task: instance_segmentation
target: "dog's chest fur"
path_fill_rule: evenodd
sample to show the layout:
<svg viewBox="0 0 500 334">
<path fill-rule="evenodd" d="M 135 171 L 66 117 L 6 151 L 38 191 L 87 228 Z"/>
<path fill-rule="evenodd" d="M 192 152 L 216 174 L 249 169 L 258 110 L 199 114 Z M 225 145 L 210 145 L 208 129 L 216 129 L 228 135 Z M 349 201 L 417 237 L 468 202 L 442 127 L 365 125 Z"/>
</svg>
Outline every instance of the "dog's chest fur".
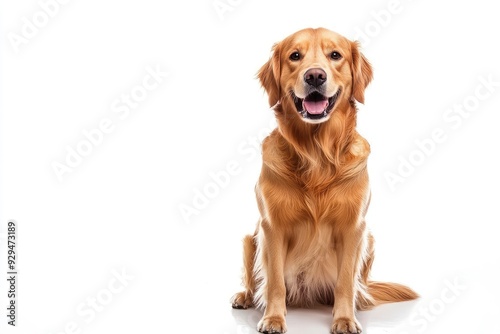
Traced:
<svg viewBox="0 0 500 334">
<path fill-rule="evenodd" d="M 316 229 L 304 225 L 298 226 L 295 236 L 291 241 L 285 263 L 284 277 L 287 290 L 287 302 L 290 305 L 303 306 L 310 306 L 316 303 L 333 304 L 333 291 L 337 278 L 337 255 L 335 249 L 335 240 L 334 240 L 331 226 L 325 224 Z"/>
</svg>

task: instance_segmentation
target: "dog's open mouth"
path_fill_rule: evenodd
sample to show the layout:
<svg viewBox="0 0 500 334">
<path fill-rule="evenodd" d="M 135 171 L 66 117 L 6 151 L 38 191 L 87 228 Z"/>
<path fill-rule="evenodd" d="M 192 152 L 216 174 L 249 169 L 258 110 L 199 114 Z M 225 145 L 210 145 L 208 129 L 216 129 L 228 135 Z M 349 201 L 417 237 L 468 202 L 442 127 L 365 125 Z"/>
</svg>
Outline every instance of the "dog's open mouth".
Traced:
<svg viewBox="0 0 500 334">
<path fill-rule="evenodd" d="M 303 118 L 313 120 L 319 120 L 328 116 L 332 110 L 339 95 L 340 95 L 341 89 L 339 88 L 335 94 L 331 97 L 327 97 L 316 91 L 311 93 L 304 98 L 298 98 L 292 91 L 292 94 L 296 108 Z"/>
</svg>

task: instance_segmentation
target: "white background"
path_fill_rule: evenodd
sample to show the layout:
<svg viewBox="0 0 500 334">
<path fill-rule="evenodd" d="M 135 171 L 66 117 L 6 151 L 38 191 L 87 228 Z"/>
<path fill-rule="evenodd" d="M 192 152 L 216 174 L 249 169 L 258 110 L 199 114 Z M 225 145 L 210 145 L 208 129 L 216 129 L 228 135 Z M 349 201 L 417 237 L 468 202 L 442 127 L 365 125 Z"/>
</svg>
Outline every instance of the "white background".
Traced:
<svg viewBox="0 0 500 334">
<path fill-rule="evenodd" d="M 364 55 L 373 63 L 375 78 L 358 113 L 358 130 L 373 147 L 369 165 L 373 195 L 368 221 L 378 243 L 373 279 L 403 282 L 423 295 L 419 301 L 389 305 L 358 314 L 366 333 L 500 333 L 498 291 L 500 257 L 498 236 L 499 138 L 500 78 L 498 36 L 500 25 L 496 8 L 487 0 L 445 2 L 401 0 L 390 17 L 381 15 L 391 7 L 390 1 L 228 1 L 230 9 L 219 15 L 212 0 L 180 1 L 70 1 L 59 9 L 37 33 L 15 49 L 8 36 L 22 35 L 23 26 L 42 10 L 37 0 L 1 1 L 1 212 L 2 234 L 9 218 L 18 222 L 18 327 L 6 326 L 7 280 L 0 280 L 1 333 L 171 333 L 175 331 L 226 334 L 254 333 L 261 311 L 230 310 L 229 297 L 240 288 L 242 237 L 253 231 L 258 216 L 253 190 L 260 168 L 260 154 L 250 143 L 270 130 L 273 116 L 254 74 L 268 58 L 271 45 L 300 28 L 323 26 L 362 42 Z M 110 119 L 115 126 L 80 164 L 58 180 L 51 164 L 65 162 L 68 146 L 74 149 L 85 139 L 83 132 L 95 129 L 103 119 Z M 169 73 L 125 119 L 113 111 L 112 104 L 142 83 L 148 67 Z M 192 206 L 196 191 L 202 191 L 211 181 L 210 173 L 220 173 L 232 160 L 238 164 L 237 174 L 188 221 L 180 214 L 180 205 Z M 328 333 L 331 317 L 329 307 L 310 310 L 290 310 L 287 319 L 290 333 Z M 437 127 L 447 136 L 392 190 L 384 175 L 397 172 L 401 158 L 418 157 L 416 142 L 429 138 Z M 479 102 L 460 124 L 444 120 L 447 110 L 465 102 Z M 487 98 L 473 100 L 481 77 L 498 82 Z M 84 307 L 91 297 L 106 303 L 93 319 L 76 310 Z M 115 273 L 124 271 L 132 278 L 116 294 L 109 291 Z M 0 259 L 3 274 L 7 271 L 4 234 Z M 357 31 L 366 31 L 371 35 L 364 39 Z"/>
</svg>

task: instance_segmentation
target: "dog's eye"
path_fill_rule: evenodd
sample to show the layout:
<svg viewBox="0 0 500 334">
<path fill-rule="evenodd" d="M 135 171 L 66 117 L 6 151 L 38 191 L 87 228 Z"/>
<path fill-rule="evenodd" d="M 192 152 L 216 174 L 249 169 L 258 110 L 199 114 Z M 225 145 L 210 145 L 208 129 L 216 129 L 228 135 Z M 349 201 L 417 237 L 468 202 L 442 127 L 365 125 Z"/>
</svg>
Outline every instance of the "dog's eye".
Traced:
<svg viewBox="0 0 500 334">
<path fill-rule="evenodd" d="M 300 53 L 298 52 L 294 52 L 290 55 L 289 59 L 293 61 L 297 61 L 300 60 Z"/>
<path fill-rule="evenodd" d="M 343 57 L 341 55 L 339 52 L 335 51 L 333 51 L 330 56 L 332 58 L 330 59 L 336 60 L 338 60 Z"/>
</svg>

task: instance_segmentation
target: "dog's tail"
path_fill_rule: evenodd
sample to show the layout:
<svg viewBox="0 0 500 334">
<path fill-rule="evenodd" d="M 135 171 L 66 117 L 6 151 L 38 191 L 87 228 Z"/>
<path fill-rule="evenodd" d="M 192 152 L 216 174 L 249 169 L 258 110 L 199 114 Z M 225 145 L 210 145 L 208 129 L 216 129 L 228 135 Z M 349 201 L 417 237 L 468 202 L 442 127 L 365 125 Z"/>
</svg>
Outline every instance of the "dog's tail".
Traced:
<svg viewBox="0 0 500 334">
<path fill-rule="evenodd" d="M 396 283 L 395 283 L 368 281 L 368 292 L 374 300 L 376 305 L 386 303 L 406 301 L 417 299 L 419 295 L 411 289 L 409 287 Z"/>
<path fill-rule="evenodd" d="M 357 308 L 360 310 L 367 310 L 384 303 L 399 302 L 413 300 L 419 298 L 419 295 L 409 287 L 396 283 L 368 281 L 367 288 L 367 296 L 358 295 L 357 302 Z"/>
</svg>

